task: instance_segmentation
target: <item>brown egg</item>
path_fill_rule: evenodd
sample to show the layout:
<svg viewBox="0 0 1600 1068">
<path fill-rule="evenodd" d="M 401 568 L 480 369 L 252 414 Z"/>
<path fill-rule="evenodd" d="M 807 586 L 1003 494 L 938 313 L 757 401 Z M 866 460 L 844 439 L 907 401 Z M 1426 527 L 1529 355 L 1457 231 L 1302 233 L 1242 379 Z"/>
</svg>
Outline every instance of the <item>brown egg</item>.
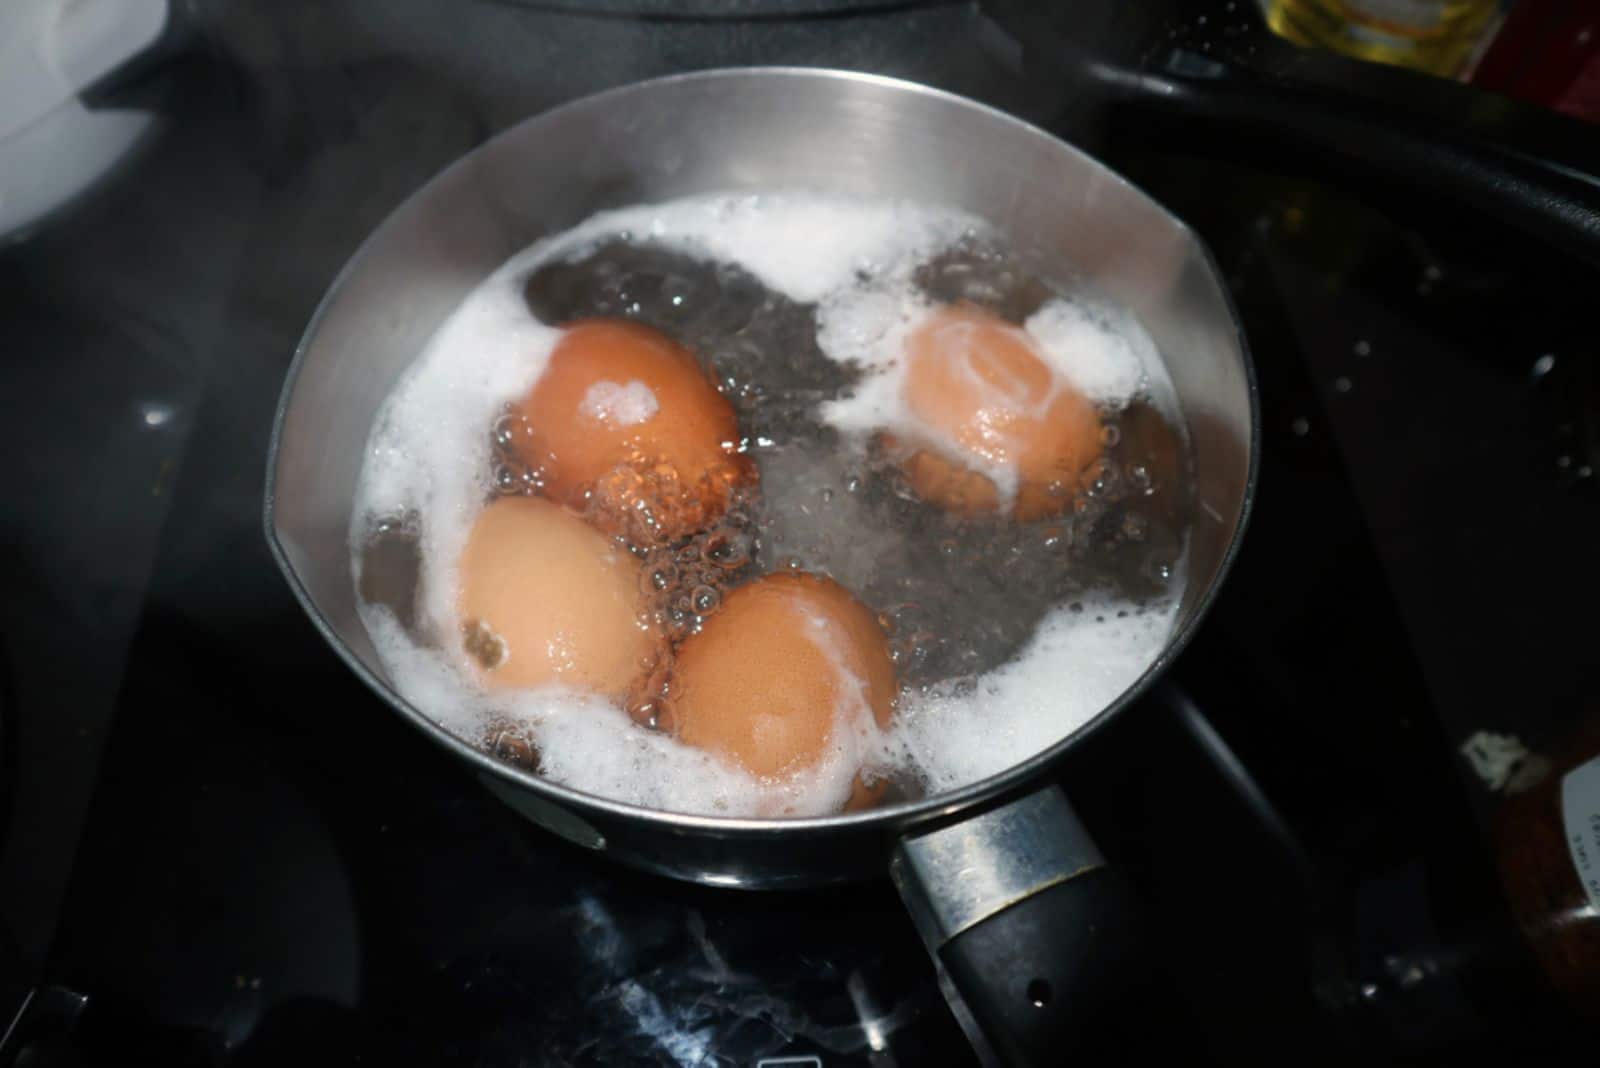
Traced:
<svg viewBox="0 0 1600 1068">
<path fill-rule="evenodd" d="M 548 500 L 510 496 L 491 503 L 477 518 L 459 562 L 458 610 L 463 629 L 463 644 L 487 685 L 497 688 L 525 688 L 555 683 L 621 700 L 653 664 L 658 639 L 641 592 L 636 560 L 578 517 Z"/>
<path fill-rule="evenodd" d="M 691 352 L 655 330 L 626 321 L 590 320 L 568 325 L 537 383 L 518 406 L 522 417 L 513 442 L 520 461 L 543 474 L 546 495 L 585 513 L 599 528 L 641 541 L 678 539 L 708 526 L 724 513 L 735 489 L 756 479 L 755 465 L 738 452 L 739 428 L 731 405 L 718 393 Z"/>
<path fill-rule="evenodd" d="M 944 509 L 962 514 L 989 513 L 1000 508 L 1000 493 L 992 480 L 981 472 L 982 467 L 1008 467 L 1017 473 L 1018 491 L 1011 515 L 1024 521 L 1056 514 L 1069 507 L 1101 457 L 1101 422 L 1092 404 L 1076 389 L 1057 378 L 1026 332 L 975 306 L 962 303 L 941 309 L 915 330 L 907 340 L 903 400 L 927 431 L 921 438 L 902 439 L 885 435 L 888 446 L 906 452 L 900 466 L 918 496 Z"/>
<path fill-rule="evenodd" d="M 681 741 L 717 753 L 759 777 L 776 780 L 819 763 L 843 715 L 862 715 L 864 700 L 880 727 L 887 727 L 893 712 L 896 684 L 887 638 L 872 612 L 834 581 L 805 573 L 772 574 L 735 590 L 698 633 L 681 643 L 673 669 L 667 702 L 671 726 Z"/>
</svg>

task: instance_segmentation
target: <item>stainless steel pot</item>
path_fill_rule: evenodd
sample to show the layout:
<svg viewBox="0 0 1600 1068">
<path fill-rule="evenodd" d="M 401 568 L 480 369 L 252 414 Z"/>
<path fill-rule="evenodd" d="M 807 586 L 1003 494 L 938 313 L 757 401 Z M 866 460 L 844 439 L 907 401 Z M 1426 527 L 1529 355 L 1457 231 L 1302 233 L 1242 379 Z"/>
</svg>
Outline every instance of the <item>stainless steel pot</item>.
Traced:
<svg viewBox="0 0 1600 1068">
<path fill-rule="evenodd" d="M 749 888 L 807 887 L 892 873 L 975 1038 L 1013 1060 L 1053 1059 L 1088 1034 L 1085 1011 L 1115 985 L 1122 904 L 1097 851 L 1057 786 L 1039 786 L 1057 757 L 1119 711 L 1162 672 L 1198 624 L 1238 545 L 1253 491 L 1258 417 L 1253 378 L 1240 330 L 1210 256 L 1190 229 L 1112 171 L 1061 141 L 1004 113 L 918 85 L 851 73 L 798 68 L 700 72 L 638 84 L 591 96 L 526 121 L 480 147 L 419 190 L 372 235 L 337 279 L 309 326 L 289 373 L 273 433 L 265 512 L 270 547 L 308 614 L 339 655 L 405 719 L 471 766 L 492 793 L 551 832 L 629 864 L 704 884 Z M 1165 355 L 1194 450 L 1197 477 L 1187 590 L 1168 648 L 1131 690 L 1071 736 L 1012 769 L 961 790 L 868 812 L 786 822 L 690 816 L 645 810 L 577 792 L 498 761 L 440 729 L 392 688 L 358 615 L 347 537 L 364 445 L 381 402 L 438 325 L 470 290 L 511 254 L 600 210 L 699 193 L 796 189 L 942 203 L 987 218 L 1016 247 L 1070 263 L 1139 315 Z"/>
</svg>

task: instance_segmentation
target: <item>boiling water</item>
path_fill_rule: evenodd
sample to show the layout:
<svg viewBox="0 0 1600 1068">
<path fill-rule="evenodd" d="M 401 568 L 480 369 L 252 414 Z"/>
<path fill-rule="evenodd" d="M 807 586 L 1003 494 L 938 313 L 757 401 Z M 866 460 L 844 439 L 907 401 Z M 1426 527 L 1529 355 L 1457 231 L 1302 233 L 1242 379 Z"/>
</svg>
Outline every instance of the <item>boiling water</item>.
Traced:
<svg viewBox="0 0 1600 1068">
<path fill-rule="evenodd" d="M 596 317 L 628 318 L 659 329 L 697 353 L 739 415 L 743 448 L 760 466 L 760 489 L 739 499 L 714 529 L 676 543 L 632 545 L 665 627 L 675 638 L 694 632 L 730 588 L 764 572 L 792 568 L 830 575 L 878 612 L 889 630 L 901 688 L 894 728 L 867 739 L 868 776 L 888 778 L 897 797 L 947 789 L 991 775 L 1057 742 L 1131 686 L 1165 645 L 1181 593 L 1189 497 L 1188 454 L 1160 356 L 1133 317 L 1003 247 L 973 218 L 908 205 L 775 196 L 694 200 L 603 215 L 514 259 L 475 292 L 440 330 L 382 410 L 370 443 L 351 532 L 363 617 L 398 690 L 446 727 L 503 757 L 588 792 L 661 809 L 743 815 L 812 815 L 838 809 L 856 769 L 836 760 L 785 783 L 762 783 L 637 722 L 649 716 L 571 692 L 485 693 L 476 688 L 454 641 L 454 565 L 477 510 L 494 494 L 539 492 L 538 473 L 523 470 L 511 454 L 507 407 L 535 383 L 563 322 Z M 916 499 L 873 432 L 907 417 L 898 404 L 898 341 L 932 305 L 967 299 L 1025 326 L 1054 368 L 1101 407 L 1106 464 L 1073 510 L 1040 522 L 955 517 Z"/>
</svg>

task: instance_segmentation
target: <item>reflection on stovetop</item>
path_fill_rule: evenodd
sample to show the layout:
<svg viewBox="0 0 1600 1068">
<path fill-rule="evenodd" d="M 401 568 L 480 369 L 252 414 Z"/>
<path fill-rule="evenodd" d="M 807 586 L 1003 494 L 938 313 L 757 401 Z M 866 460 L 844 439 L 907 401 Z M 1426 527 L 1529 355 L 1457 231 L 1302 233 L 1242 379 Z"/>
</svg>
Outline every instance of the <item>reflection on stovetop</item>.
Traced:
<svg viewBox="0 0 1600 1068">
<path fill-rule="evenodd" d="M 0 257 L 0 315 L 19 340 L 0 365 L 5 494 L 33 518 L 7 510 L 4 635 L 12 675 L 4 759 L 19 762 L 0 891 L 11 936 L 0 958 L 43 956 L 30 1017 L 34 1063 L 280 1064 L 291 1059 L 409 1063 L 674 1064 L 966 1065 L 974 1061 L 888 881 L 809 894 L 752 895 L 680 885 L 626 870 L 528 827 L 360 686 L 318 640 L 269 562 L 258 521 L 269 416 L 296 338 L 332 276 L 365 234 L 411 189 L 490 132 L 560 99 L 635 77 L 727 62 L 828 62 L 914 77 L 1007 104 L 1026 96 L 977 43 L 985 36 L 964 4 L 765 26 L 577 20 L 606 46 L 577 51 L 570 19 L 517 5 L 345 5 L 333 14 L 297 4 L 234 11 L 212 39 L 215 55 L 186 61 L 171 129 L 119 183 L 52 230 Z M 1462 737 L 1487 726 L 1544 745 L 1588 679 L 1572 611 L 1600 593 L 1581 540 L 1596 527 L 1593 345 L 1575 308 L 1594 279 L 1571 265 L 1474 244 L 1457 219 L 1379 211 L 1306 182 L 1150 148 L 1131 136 L 1111 145 L 1109 161 L 1197 226 L 1228 276 L 1258 365 L 1264 417 L 1261 489 L 1244 551 L 1212 615 L 1163 688 L 1068 758 L 1060 779 L 1140 896 L 1161 996 L 1149 1005 L 1151 1050 L 1187 1063 L 1447 1063 L 1466 1053 L 1536 1060 L 1562 1038 L 1495 935 L 1499 907 L 1477 823 L 1492 803 L 1455 754 Z M 154 269 L 138 266 L 148 247 L 172 250 Z"/>
<path fill-rule="evenodd" d="M 391 715 L 341 671 L 308 668 L 264 689 L 251 664 L 171 618 L 146 626 L 130 688 L 141 697 L 127 732 L 119 725 L 107 775 L 97 809 L 60 944 L 62 978 L 120 1000 L 114 1026 L 84 1028 L 92 1039 L 123 1047 L 131 1016 L 161 1027 L 141 1031 L 155 1054 L 176 1042 L 238 1049 L 247 1063 L 273 1063 L 308 1044 L 432 1063 L 453 1061 L 597 1064 L 746 1062 L 787 1049 L 821 1053 L 832 1063 L 855 1063 L 886 1042 L 930 1059 L 963 1041 L 940 1002 L 919 943 L 887 883 L 794 897 L 704 890 L 626 871 L 530 828 L 410 730 L 393 731 Z M 152 989 L 142 979 L 155 973 L 172 979 Z M 152 767 L 169 769 L 156 784 L 147 778 Z"/>
<path fill-rule="evenodd" d="M 145 619 L 55 953 L 54 979 L 91 997 L 71 1041 L 96 1064 L 135 1059 L 275 1064 L 306 1049 L 421 1062 L 579 1064 L 753 1064 L 763 1057 L 815 1055 L 826 1065 L 971 1063 L 915 933 L 887 881 L 808 894 L 750 894 L 691 887 L 628 871 L 533 829 L 503 807 L 331 663 L 321 663 L 312 633 L 286 627 L 273 657 L 208 636 L 206 629 L 165 613 Z M 1301 1028 L 1312 1023 L 1302 914 L 1308 906 L 1305 861 L 1253 815 L 1186 725 L 1196 710 L 1176 691 L 1162 691 L 1070 767 L 1064 776 L 1111 856 L 1137 877 L 1170 981 L 1160 1050 L 1199 1058 L 1217 1026 L 1234 1052 L 1295 1033 L 1283 1017 L 1239 1044 L 1234 1013 L 1190 998 L 1199 988 L 1277 1008 Z M 1263 975 L 1303 979 L 1263 990 Z"/>
</svg>

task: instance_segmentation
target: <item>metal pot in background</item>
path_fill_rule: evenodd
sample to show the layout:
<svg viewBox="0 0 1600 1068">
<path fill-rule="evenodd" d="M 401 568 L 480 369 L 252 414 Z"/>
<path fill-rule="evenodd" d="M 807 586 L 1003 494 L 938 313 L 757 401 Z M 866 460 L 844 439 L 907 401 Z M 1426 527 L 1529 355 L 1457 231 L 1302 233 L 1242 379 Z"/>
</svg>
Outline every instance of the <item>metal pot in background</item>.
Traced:
<svg viewBox="0 0 1600 1068">
<path fill-rule="evenodd" d="M 973 1039 L 1011 1061 L 1048 1062 L 1111 1039 L 1096 1029 L 1096 1011 L 1119 991 L 1130 961 L 1125 898 L 1058 786 L 1039 786 L 1061 755 L 1127 705 L 1176 655 L 1202 616 L 1239 543 L 1254 483 L 1257 419 L 1253 380 L 1239 328 L 1211 259 L 1193 233 L 1144 194 L 1084 153 L 1004 113 L 919 85 L 845 72 L 775 68 L 702 72 L 636 84 L 584 99 L 528 120 L 475 150 L 413 196 L 365 243 L 323 300 L 295 356 L 275 424 L 264 516 L 272 549 L 302 604 L 337 653 L 406 719 L 470 765 L 496 796 L 556 834 L 630 864 L 704 884 L 758 889 L 809 886 L 893 873 Z M 496 760 L 442 730 L 392 688 L 358 615 L 347 535 L 364 447 L 379 406 L 435 329 L 467 293 L 511 254 L 600 210 L 712 192 L 755 192 L 797 188 L 832 194 L 901 198 L 955 207 L 987 219 L 1015 248 L 1070 264 L 1139 316 L 1165 356 L 1194 452 L 1196 483 L 1187 590 L 1166 650 L 1128 693 L 1052 748 L 996 776 L 956 791 L 863 813 L 780 821 L 691 816 L 646 810 L 577 792 Z"/>
</svg>

